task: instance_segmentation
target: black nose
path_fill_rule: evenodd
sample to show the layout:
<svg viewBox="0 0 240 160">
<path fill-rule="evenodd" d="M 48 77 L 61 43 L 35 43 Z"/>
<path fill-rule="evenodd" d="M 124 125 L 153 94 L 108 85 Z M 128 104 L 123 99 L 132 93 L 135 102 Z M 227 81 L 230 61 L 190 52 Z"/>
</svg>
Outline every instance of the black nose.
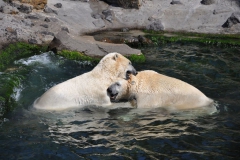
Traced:
<svg viewBox="0 0 240 160">
<path fill-rule="evenodd" d="M 128 70 L 126 73 L 128 74 L 132 74 L 132 71 Z"/>
<path fill-rule="evenodd" d="M 133 70 L 129 70 L 125 73 L 128 75 L 133 74 L 133 75 L 137 75 L 137 71 L 135 69 Z"/>
<path fill-rule="evenodd" d="M 110 88 L 108 88 L 107 91 L 108 93 L 112 93 L 112 89 Z"/>
</svg>

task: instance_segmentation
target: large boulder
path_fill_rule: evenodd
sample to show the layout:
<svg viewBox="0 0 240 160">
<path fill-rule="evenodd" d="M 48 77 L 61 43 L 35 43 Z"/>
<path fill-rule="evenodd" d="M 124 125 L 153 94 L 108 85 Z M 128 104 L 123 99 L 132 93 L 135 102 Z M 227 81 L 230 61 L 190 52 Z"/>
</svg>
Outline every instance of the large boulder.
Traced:
<svg viewBox="0 0 240 160">
<path fill-rule="evenodd" d="M 238 23 L 240 23 L 240 12 L 236 12 L 232 13 L 232 14 L 222 26 L 224 28 L 230 28 L 234 25 Z"/>
<path fill-rule="evenodd" d="M 53 40 L 49 45 L 49 50 L 51 50 L 55 52 L 60 51 L 65 49 L 69 50 L 76 51 L 83 53 L 90 56 L 97 56 L 102 57 L 108 53 L 115 52 L 122 53 L 120 54 L 126 55 L 137 54 L 141 54 L 141 51 L 137 49 L 130 48 L 128 45 L 124 44 L 115 44 L 99 42 L 92 39 L 84 38 L 80 37 L 76 37 L 72 36 L 65 31 L 61 31 L 55 35 Z"/>
<path fill-rule="evenodd" d="M 102 0 L 106 2 L 107 2 L 107 3 L 112 5 L 121 7 L 126 8 L 134 8 L 139 9 L 140 5 L 141 7 L 142 0 Z"/>
</svg>

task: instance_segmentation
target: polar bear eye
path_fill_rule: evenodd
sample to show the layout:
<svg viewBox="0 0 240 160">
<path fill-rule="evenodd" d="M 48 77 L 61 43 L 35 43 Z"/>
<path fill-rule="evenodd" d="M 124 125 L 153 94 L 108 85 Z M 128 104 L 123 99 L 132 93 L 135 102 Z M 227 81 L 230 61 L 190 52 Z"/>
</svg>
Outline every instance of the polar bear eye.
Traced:
<svg viewBox="0 0 240 160">
<path fill-rule="evenodd" d="M 120 83 L 118 82 L 115 84 L 118 86 L 120 86 Z"/>
<path fill-rule="evenodd" d="M 129 61 L 129 65 L 132 65 L 131 61 L 130 63 Z"/>
</svg>

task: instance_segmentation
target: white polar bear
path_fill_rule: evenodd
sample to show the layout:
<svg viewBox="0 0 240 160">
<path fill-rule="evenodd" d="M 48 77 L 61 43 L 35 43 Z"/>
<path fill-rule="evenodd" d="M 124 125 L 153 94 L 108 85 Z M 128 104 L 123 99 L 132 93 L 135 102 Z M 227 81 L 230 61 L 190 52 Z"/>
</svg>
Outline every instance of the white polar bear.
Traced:
<svg viewBox="0 0 240 160">
<path fill-rule="evenodd" d="M 107 88 L 118 78 L 124 78 L 126 79 L 129 74 L 136 74 L 136 71 L 129 60 L 120 54 L 118 53 L 110 53 L 103 57 L 97 66 L 91 71 L 66 81 L 54 86 L 47 91 L 39 98 L 34 102 L 34 107 L 40 109 L 55 109 L 53 110 L 65 109 L 73 107 L 78 107 L 90 105 L 99 105 L 106 106 L 112 104 L 107 94 Z"/>
<path fill-rule="evenodd" d="M 134 107 L 143 108 L 165 107 L 170 110 L 181 109 L 186 109 L 202 107 L 211 105 L 214 101 L 207 97 L 203 93 L 193 86 L 189 84 L 178 79 L 166 76 L 150 70 L 138 72 L 136 76 L 130 74 L 130 79 L 126 80 L 121 79 L 111 85 L 107 90 L 108 94 L 112 101 L 117 101 L 121 99 L 128 99 Z"/>
</svg>

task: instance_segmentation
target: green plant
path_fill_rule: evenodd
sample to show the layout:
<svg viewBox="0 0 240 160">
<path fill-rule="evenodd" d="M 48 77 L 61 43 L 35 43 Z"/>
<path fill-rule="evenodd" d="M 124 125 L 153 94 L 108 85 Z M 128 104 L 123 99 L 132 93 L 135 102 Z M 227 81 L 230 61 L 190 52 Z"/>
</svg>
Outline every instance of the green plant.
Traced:
<svg viewBox="0 0 240 160">
<path fill-rule="evenodd" d="M 29 44 L 22 42 L 17 42 L 19 43 L 14 43 L 7 46 L 1 51 L 0 52 L 0 71 L 3 71 L 7 66 L 8 65 L 12 63 L 16 60 L 22 58 L 37 54 L 48 51 L 47 50 L 47 46 L 41 46 L 37 45 Z"/>
<path fill-rule="evenodd" d="M 89 61 L 95 64 L 97 64 L 100 60 L 100 59 L 95 57 L 91 57 L 77 51 L 73 51 L 63 50 L 62 51 L 58 51 L 58 53 L 56 53 L 66 58 L 73 60 L 85 61 Z"/>
<path fill-rule="evenodd" d="M 133 54 L 129 56 L 128 57 L 128 58 L 131 62 L 136 63 L 144 63 L 146 60 L 145 56 L 142 54 L 139 55 Z"/>
<path fill-rule="evenodd" d="M 207 34 L 203 33 L 183 32 L 164 32 L 150 31 L 144 30 L 145 34 L 146 33 L 145 37 L 149 39 L 153 42 L 152 44 L 156 45 L 169 43 L 174 42 L 178 42 L 183 43 L 187 42 L 192 43 L 198 43 L 208 45 L 213 45 L 218 46 L 229 47 L 240 46 L 240 34 Z"/>
<path fill-rule="evenodd" d="M 2 73 L 0 77 L 0 104 L 1 114 L 2 116 L 5 112 L 10 111 L 14 108 L 15 102 L 14 97 L 13 99 L 12 95 L 14 92 L 14 88 L 19 86 L 24 77 L 18 74 L 12 73 L 10 74 L 6 73 Z"/>
</svg>

